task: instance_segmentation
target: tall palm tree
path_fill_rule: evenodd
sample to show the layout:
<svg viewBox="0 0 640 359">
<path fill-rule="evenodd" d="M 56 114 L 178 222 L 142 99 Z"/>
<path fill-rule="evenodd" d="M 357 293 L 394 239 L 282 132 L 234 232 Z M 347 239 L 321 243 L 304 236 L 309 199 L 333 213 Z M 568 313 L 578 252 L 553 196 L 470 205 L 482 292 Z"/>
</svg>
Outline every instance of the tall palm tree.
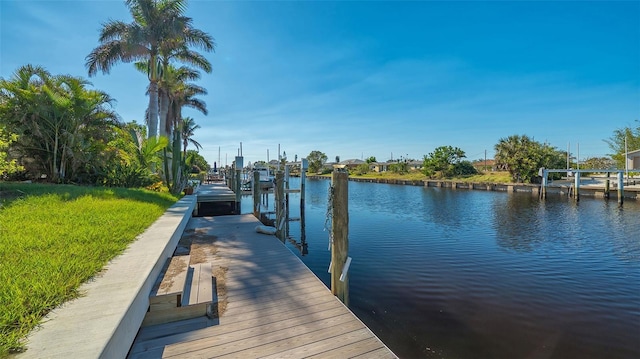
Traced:
<svg viewBox="0 0 640 359">
<path fill-rule="evenodd" d="M 100 45 L 93 50 L 86 58 L 86 64 L 90 77 L 101 71 L 107 74 L 113 65 L 119 62 L 127 62 L 144 61 L 148 63 L 149 93 L 149 104 L 147 113 L 148 137 L 155 137 L 158 133 L 158 82 L 162 74 L 163 66 L 170 60 L 166 55 L 171 48 L 181 50 L 175 51 L 174 57 L 187 62 L 196 63 L 202 59 L 188 50 L 188 45 L 196 45 L 208 49 L 213 49 L 213 41 L 207 34 L 192 27 L 192 19 L 183 15 L 186 9 L 187 0 L 127 0 L 126 4 L 129 9 L 134 21 L 128 24 L 121 21 L 112 20 L 104 24 L 99 37 Z M 189 55 L 195 59 L 189 61 Z M 159 55 L 165 55 L 162 59 Z"/>
<path fill-rule="evenodd" d="M 201 127 L 196 124 L 194 119 L 190 117 L 184 117 L 180 126 L 183 145 L 183 157 L 187 157 L 187 148 L 189 143 L 195 146 L 197 150 L 201 149 L 202 145 L 193 138 L 195 131 Z"/>
<path fill-rule="evenodd" d="M 159 131 L 160 135 L 170 138 L 175 124 L 169 113 L 169 108 L 173 102 L 172 97 L 177 90 L 183 88 L 188 81 L 198 80 L 201 77 L 199 71 L 186 66 L 176 67 L 170 64 L 164 68 L 162 77 L 159 82 L 159 86 L 158 91 L 160 107 L 160 122 Z M 139 62 L 134 65 L 138 70 L 145 73 L 148 71 L 147 63 Z"/>
<path fill-rule="evenodd" d="M 174 41 L 164 42 L 160 49 L 160 55 L 162 70 L 159 95 L 160 134 L 169 137 L 173 127 L 168 117 L 170 103 L 169 96 L 170 89 L 175 82 L 183 82 L 188 80 L 192 81 L 200 78 L 200 74 L 197 70 L 184 66 L 176 68 L 170 64 L 170 61 L 175 59 L 181 62 L 210 73 L 212 69 L 210 62 L 203 56 L 197 52 L 190 50 L 187 45 L 194 45 L 206 51 L 213 51 L 216 46 L 212 37 L 205 33 L 189 26 L 185 30 L 182 37 Z"/>
<path fill-rule="evenodd" d="M 182 138 L 182 133 L 178 130 L 182 121 L 182 111 L 183 107 L 188 107 L 193 108 L 206 115 L 208 113 L 205 102 L 195 96 L 207 94 L 207 91 L 202 87 L 186 82 L 182 81 L 171 84 L 167 90 L 169 101 L 169 109 L 167 115 L 167 122 L 171 124 L 173 129 L 172 134 L 171 154 L 172 154 L 171 162 L 170 164 L 167 156 L 165 162 L 165 172 L 167 180 L 167 184 L 172 192 L 179 193 L 182 189 L 185 178 L 181 178 L 184 167 L 184 158 L 181 152 Z"/>
</svg>

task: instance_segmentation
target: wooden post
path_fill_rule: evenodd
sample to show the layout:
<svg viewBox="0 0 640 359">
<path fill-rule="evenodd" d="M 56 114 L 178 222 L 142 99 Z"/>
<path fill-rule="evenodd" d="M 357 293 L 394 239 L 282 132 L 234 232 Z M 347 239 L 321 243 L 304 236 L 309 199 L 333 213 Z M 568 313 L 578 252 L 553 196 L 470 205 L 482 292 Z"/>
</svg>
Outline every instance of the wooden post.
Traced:
<svg viewBox="0 0 640 359">
<path fill-rule="evenodd" d="M 301 237 L 300 235 L 301 241 L 301 252 L 302 256 L 304 256 L 308 254 L 308 245 L 306 241 L 306 222 L 305 209 L 304 205 L 301 205 L 300 212 L 300 223 Z"/>
<path fill-rule="evenodd" d="M 252 186 L 253 196 L 253 213 L 255 217 L 259 220 L 260 220 L 260 206 L 261 202 L 260 191 L 260 175 L 258 171 L 254 171 L 253 174 Z"/>
<path fill-rule="evenodd" d="M 300 168 L 301 174 L 300 195 L 300 203 L 301 209 L 304 208 L 305 198 L 305 192 L 306 176 L 306 172 L 308 168 L 308 162 L 306 158 L 302 158 L 304 159 L 301 159 L 301 170 Z"/>
<path fill-rule="evenodd" d="M 578 171 L 576 172 L 575 173 L 574 192 L 574 199 L 576 202 L 579 201 L 579 197 L 580 191 L 579 192 L 580 180 L 580 172 Z"/>
<path fill-rule="evenodd" d="M 618 194 L 618 203 L 621 207 L 623 205 L 624 191 L 624 182 L 623 178 L 624 178 L 623 172 L 618 172 L 617 177 L 618 175 L 618 186 L 617 190 Z"/>
<path fill-rule="evenodd" d="M 605 184 L 604 198 L 606 198 L 606 199 L 610 198 L 610 181 L 609 176 L 610 178 L 610 172 L 607 172 L 606 175 L 607 178 Z"/>
<path fill-rule="evenodd" d="M 308 246 L 306 240 L 306 229 L 305 206 L 305 200 L 306 172 L 308 168 L 308 162 L 306 158 L 302 158 L 301 161 L 300 176 L 301 174 L 300 191 L 300 217 L 301 239 L 301 243 L 302 249 L 301 253 L 303 256 L 308 254 Z"/>
<path fill-rule="evenodd" d="M 285 219 L 284 230 L 284 235 L 283 239 L 288 238 L 290 233 L 289 228 L 289 220 L 290 216 L 289 207 L 289 192 L 287 191 L 284 195 L 284 215 Z M 286 190 L 290 190 L 290 183 L 289 185 L 290 177 L 290 166 L 285 164 L 284 167 L 284 185 Z"/>
<path fill-rule="evenodd" d="M 331 277 L 331 287 L 332 293 L 340 299 L 344 304 L 348 306 L 349 300 L 348 290 L 349 286 L 349 277 L 347 271 L 341 281 L 341 276 L 348 257 L 348 229 L 349 225 L 348 204 L 348 173 L 335 168 L 332 177 L 332 230 Z"/>
<path fill-rule="evenodd" d="M 284 175 L 282 171 L 277 171 L 275 179 L 275 195 L 274 193 L 275 201 L 276 223 L 275 222 L 276 230 L 276 235 L 279 239 L 284 240 L 283 232 L 284 228 L 284 222 L 285 218 L 284 213 Z"/>
<path fill-rule="evenodd" d="M 236 209 L 235 214 L 241 214 L 241 198 L 242 194 L 241 187 L 241 173 L 243 166 L 243 156 L 236 156 L 235 161 L 235 185 L 234 183 L 235 191 L 235 201 Z"/>
</svg>

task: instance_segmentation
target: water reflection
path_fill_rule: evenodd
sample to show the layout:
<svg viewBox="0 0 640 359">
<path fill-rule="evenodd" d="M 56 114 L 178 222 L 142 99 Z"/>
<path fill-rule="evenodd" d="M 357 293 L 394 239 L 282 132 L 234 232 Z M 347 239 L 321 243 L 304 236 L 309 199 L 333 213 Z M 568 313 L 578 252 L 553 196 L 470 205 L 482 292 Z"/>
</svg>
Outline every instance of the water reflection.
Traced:
<svg viewBox="0 0 640 359">
<path fill-rule="evenodd" d="M 545 240 L 546 232 L 541 233 L 537 230 L 545 230 L 545 217 L 547 212 L 545 207 L 546 203 L 533 198 L 533 196 L 514 193 L 507 196 L 505 200 L 492 202 L 491 211 L 493 215 L 493 227 L 496 232 L 497 240 L 498 245 L 509 250 L 529 252 L 535 249 L 539 244 Z"/>
<path fill-rule="evenodd" d="M 351 309 L 401 357 L 506 358 L 542 357 L 549 358 L 640 358 L 640 244 L 637 235 L 640 231 L 640 203 L 629 200 L 621 210 L 615 202 L 585 197 L 578 204 L 563 197 L 540 201 L 530 194 L 476 191 L 360 183 L 350 183 L 350 255 L 353 259 L 350 274 Z M 296 236 L 299 226 L 304 229 L 293 245 L 289 240 L 287 244 L 327 285 L 330 253 L 327 249 L 328 233 L 323 230 L 330 180 L 310 180 L 307 184 L 307 202 L 299 221 L 291 222 L 290 235 Z M 291 216 L 297 216 L 297 206 L 291 205 Z M 303 237 L 309 251 L 303 256 Z"/>
</svg>

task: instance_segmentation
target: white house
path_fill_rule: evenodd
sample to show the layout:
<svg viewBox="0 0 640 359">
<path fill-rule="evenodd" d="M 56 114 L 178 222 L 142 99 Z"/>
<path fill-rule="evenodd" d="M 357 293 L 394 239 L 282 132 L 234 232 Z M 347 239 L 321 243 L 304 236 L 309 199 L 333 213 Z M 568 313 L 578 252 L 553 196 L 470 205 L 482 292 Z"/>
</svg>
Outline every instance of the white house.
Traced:
<svg viewBox="0 0 640 359">
<path fill-rule="evenodd" d="M 640 149 L 638 149 L 638 150 L 627 152 L 626 156 L 627 166 L 629 170 L 640 170 Z"/>
</svg>

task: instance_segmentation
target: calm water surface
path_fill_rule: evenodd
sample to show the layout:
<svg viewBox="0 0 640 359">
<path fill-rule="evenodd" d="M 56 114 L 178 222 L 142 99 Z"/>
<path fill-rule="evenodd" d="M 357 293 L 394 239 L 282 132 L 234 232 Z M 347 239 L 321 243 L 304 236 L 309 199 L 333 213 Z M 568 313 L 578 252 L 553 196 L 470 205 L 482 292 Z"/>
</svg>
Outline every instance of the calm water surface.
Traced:
<svg viewBox="0 0 640 359">
<path fill-rule="evenodd" d="M 401 358 L 640 358 L 640 203 L 629 199 L 621 210 L 615 201 L 584 198 L 577 204 L 563 197 L 553 197 L 543 202 L 528 194 L 443 189 L 395 185 L 349 182 L 350 255 L 353 259 L 350 271 L 350 308 Z M 324 230 L 329 180 L 309 180 L 307 184 L 305 218 L 308 253 L 304 257 L 292 243 L 286 243 L 326 285 L 330 285 L 328 232 Z M 299 217 L 299 196 L 291 194 L 291 217 Z M 291 222 L 290 235 L 300 242 L 300 222 Z M 243 200 L 243 212 L 251 212 L 251 197 Z M 298 179 L 292 179 L 292 188 L 299 188 Z"/>
</svg>

